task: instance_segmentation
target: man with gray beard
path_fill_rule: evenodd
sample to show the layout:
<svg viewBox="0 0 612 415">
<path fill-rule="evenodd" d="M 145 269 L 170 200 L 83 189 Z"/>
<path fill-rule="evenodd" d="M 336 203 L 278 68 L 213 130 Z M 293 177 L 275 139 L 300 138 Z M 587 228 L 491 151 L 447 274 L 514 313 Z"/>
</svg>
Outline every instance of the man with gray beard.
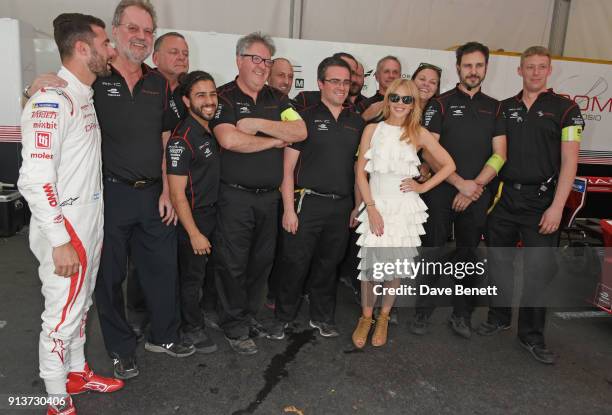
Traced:
<svg viewBox="0 0 612 415">
<path fill-rule="evenodd" d="M 122 285 L 126 275 L 128 252 L 135 265 L 150 312 L 150 330 L 145 349 L 152 352 L 164 353 L 174 357 L 187 357 L 195 352 L 194 347 L 180 343 L 178 333 L 180 318 L 177 297 L 177 250 L 175 226 L 176 216 L 170 201 L 163 154 L 171 130 L 177 125 L 177 119 L 169 105 L 169 87 L 166 78 L 142 62 L 151 54 L 156 28 L 156 16 L 153 7 L 145 0 L 122 0 L 116 8 L 112 23 L 112 33 L 115 40 L 117 55 L 112 64 L 110 76 L 99 77 L 93 85 L 95 99 L 94 103 L 102 132 L 102 149 L 104 188 L 104 237 L 102 255 L 95 293 L 102 332 L 107 350 L 113 359 L 115 377 L 126 380 L 139 374 L 135 359 L 136 337 L 126 319 Z M 41 82 L 35 82 L 31 89 L 42 86 Z"/>
</svg>

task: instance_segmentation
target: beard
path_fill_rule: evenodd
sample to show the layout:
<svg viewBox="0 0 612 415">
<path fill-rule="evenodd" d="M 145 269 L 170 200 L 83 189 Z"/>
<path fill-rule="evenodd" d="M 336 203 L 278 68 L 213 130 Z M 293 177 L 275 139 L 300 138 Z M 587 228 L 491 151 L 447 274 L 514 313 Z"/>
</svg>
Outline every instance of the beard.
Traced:
<svg viewBox="0 0 612 415">
<path fill-rule="evenodd" d="M 462 79 L 462 82 L 465 87 L 470 90 L 478 87 L 482 84 L 483 80 L 484 79 L 477 76 L 473 77 L 470 77 Z"/>
<path fill-rule="evenodd" d="M 110 67 L 108 59 L 104 59 L 96 50 L 92 48 L 92 54 L 87 64 L 89 70 L 97 76 L 109 76 L 111 73 Z"/>
<path fill-rule="evenodd" d="M 198 108 L 194 107 L 193 105 L 190 109 L 194 114 L 203 119 L 207 121 L 211 121 L 214 116 L 215 112 L 214 109 L 209 116 L 204 114 L 204 110 L 207 106 L 202 106 Z"/>
<path fill-rule="evenodd" d="M 358 96 L 360 93 L 363 87 L 363 85 L 360 86 L 360 85 L 356 83 L 352 83 L 350 88 L 349 91 L 349 96 Z"/>
<path fill-rule="evenodd" d="M 141 49 L 140 48 L 136 49 L 132 48 L 132 43 L 138 43 L 146 45 L 145 39 L 130 39 L 127 44 L 128 45 L 123 45 L 119 42 L 117 42 L 116 47 L 118 54 L 125 56 L 129 60 L 135 63 L 141 64 L 148 58 L 151 53 L 151 46 L 147 46 Z"/>
</svg>

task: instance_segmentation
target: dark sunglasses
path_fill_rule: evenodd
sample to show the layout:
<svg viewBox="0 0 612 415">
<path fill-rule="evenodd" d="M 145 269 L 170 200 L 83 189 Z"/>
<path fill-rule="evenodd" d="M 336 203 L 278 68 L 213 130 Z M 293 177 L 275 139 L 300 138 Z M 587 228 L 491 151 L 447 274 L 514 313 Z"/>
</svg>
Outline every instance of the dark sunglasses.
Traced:
<svg viewBox="0 0 612 415">
<path fill-rule="evenodd" d="M 439 76 L 441 76 L 442 70 L 440 67 L 429 63 L 420 63 L 417 69 L 417 71 L 421 69 L 431 69 L 437 72 Z"/>
<path fill-rule="evenodd" d="M 394 103 L 398 103 L 401 99 L 402 103 L 408 105 L 413 103 L 414 101 L 414 97 L 409 95 L 405 96 L 401 96 L 395 93 L 391 93 L 388 98 L 390 102 Z"/>
</svg>

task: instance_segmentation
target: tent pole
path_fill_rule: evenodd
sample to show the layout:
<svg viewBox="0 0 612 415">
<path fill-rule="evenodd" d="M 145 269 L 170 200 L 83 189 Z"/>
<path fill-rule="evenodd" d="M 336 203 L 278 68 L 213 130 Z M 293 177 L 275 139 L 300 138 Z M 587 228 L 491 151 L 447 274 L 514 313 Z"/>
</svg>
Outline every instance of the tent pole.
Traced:
<svg viewBox="0 0 612 415">
<path fill-rule="evenodd" d="M 553 55 L 562 56 L 564 52 L 564 48 L 568 25 L 571 4 L 571 0 L 555 0 L 551 25 L 551 30 L 548 48 Z"/>
</svg>

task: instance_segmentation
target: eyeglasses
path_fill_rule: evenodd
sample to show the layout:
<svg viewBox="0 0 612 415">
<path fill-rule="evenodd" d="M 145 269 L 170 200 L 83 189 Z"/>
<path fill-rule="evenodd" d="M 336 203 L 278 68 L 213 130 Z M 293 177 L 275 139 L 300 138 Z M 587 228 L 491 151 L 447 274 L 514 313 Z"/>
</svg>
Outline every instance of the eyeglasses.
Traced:
<svg viewBox="0 0 612 415">
<path fill-rule="evenodd" d="M 324 79 L 323 81 L 328 83 L 334 86 L 339 86 L 350 87 L 351 85 L 351 81 L 350 79 L 340 80 L 342 79 L 333 78 L 331 79 Z"/>
<path fill-rule="evenodd" d="M 428 63 L 420 63 L 417 69 L 417 71 L 421 70 L 422 69 L 431 69 L 438 73 L 439 76 L 441 76 L 442 72 L 442 68 L 441 68 L 438 66 Z"/>
<path fill-rule="evenodd" d="M 116 26 L 125 26 L 129 34 L 134 35 L 138 34 L 139 33 L 141 29 L 138 25 L 131 23 L 120 23 Z M 142 30 L 146 36 L 151 37 L 155 36 L 155 30 L 151 28 L 143 28 Z"/>
<path fill-rule="evenodd" d="M 266 59 L 258 55 L 250 54 L 242 54 L 239 56 L 244 57 L 250 57 L 253 63 L 256 64 L 264 63 L 266 67 L 272 67 L 275 60 L 271 59 Z"/>
<path fill-rule="evenodd" d="M 398 103 L 401 98 L 402 103 L 408 105 L 414 102 L 414 97 L 409 95 L 405 96 L 401 96 L 395 93 L 391 93 L 388 97 L 389 101 L 393 103 Z"/>
</svg>

